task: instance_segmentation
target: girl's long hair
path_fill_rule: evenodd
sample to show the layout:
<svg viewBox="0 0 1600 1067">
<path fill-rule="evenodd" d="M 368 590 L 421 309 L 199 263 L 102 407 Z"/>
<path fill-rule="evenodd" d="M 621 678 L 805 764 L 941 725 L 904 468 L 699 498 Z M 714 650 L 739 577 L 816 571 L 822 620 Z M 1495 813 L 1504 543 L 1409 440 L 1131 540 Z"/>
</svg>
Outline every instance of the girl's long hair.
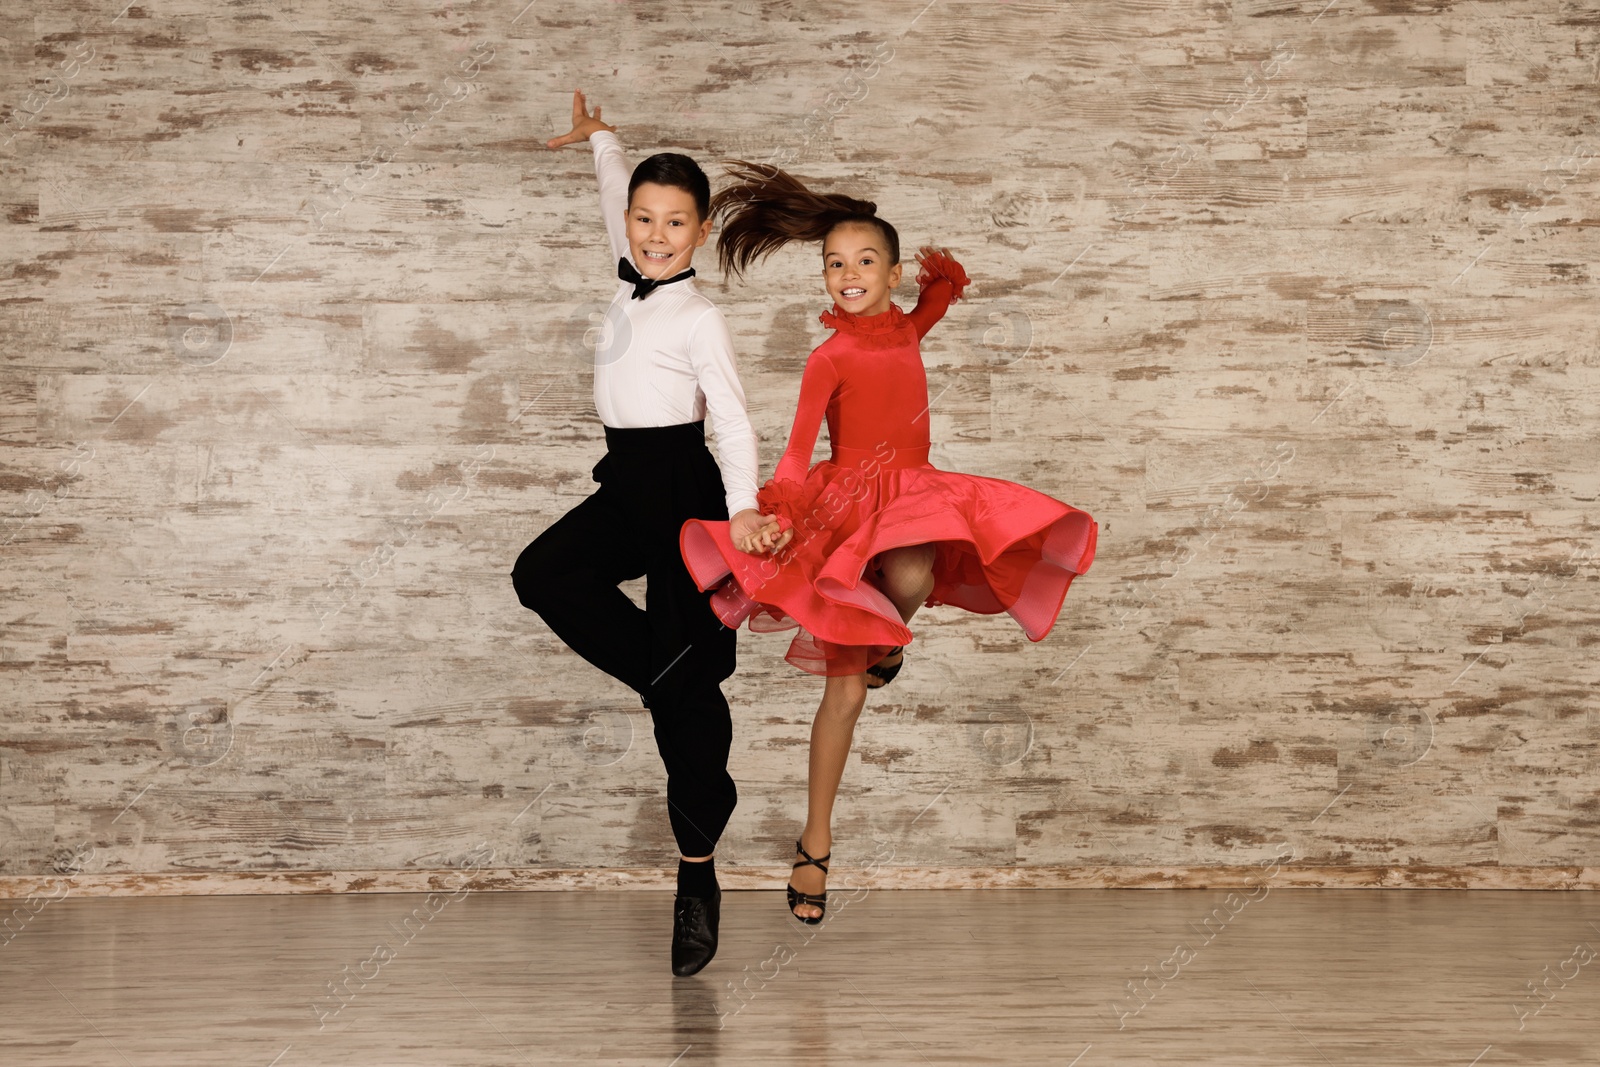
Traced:
<svg viewBox="0 0 1600 1067">
<path fill-rule="evenodd" d="M 877 227 L 884 235 L 890 267 L 900 261 L 898 235 L 893 226 L 876 214 L 876 203 L 839 194 L 815 193 L 796 178 L 773 165 L 734 160 L 725 162 L 725 170 L 739 181 L 717 193 L 711 200 L 711 217 L 722 220 L 717 256 L 724 272 L 741 276 L 751 263 L 794 241 L 822 241 L 840 223 L 860 223 Z"/>
</svg>

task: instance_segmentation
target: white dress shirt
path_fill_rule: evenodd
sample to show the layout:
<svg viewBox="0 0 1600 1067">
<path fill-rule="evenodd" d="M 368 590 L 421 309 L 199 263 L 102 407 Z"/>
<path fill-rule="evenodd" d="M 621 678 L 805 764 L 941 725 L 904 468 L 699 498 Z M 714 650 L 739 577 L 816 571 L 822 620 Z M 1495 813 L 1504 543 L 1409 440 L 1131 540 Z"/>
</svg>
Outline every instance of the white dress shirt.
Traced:
<svg viewBox="0 0 1600 1067">
<path fill-rule="evenodd" d="M 619 429 L 666 426 L 707 420 L 714 437 L 730 515 L 757 507 L 757 460 L 756 439 L 737 372 L 731 334 L 721 311 L 695 288 L 693 278 L 657 288 L 643 299 L 632 299 L 634 285 L 620 280 L 595 349 L 595 407 L 604 425 Z M 632 261 L 625 220 L 631 171 L 616 135 L 606 130 L 591 134 L 602 214 L 610 240 L 613 267 L 620 257 Z"/>
</svg>

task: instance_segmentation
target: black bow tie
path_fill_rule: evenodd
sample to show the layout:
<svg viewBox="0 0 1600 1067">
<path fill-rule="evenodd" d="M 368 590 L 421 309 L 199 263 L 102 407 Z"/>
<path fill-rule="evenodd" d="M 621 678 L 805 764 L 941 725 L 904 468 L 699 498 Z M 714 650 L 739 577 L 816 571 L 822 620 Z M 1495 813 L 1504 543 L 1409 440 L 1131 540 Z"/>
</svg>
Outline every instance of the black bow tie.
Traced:
<svg viewBox="0 0 1600 1067">
<path fill-rule="evenodd" d="M 691 277 L 696 273 L 692 267 L 669 278 L 659 280 L 646 278 L 640 274 L 634 264 L 624 257 L 619 259 L 618 270 L 619 279 L 634 284 L 633 299 L 644 299 L 655 287 L 664 286 Z"/>
</svg>

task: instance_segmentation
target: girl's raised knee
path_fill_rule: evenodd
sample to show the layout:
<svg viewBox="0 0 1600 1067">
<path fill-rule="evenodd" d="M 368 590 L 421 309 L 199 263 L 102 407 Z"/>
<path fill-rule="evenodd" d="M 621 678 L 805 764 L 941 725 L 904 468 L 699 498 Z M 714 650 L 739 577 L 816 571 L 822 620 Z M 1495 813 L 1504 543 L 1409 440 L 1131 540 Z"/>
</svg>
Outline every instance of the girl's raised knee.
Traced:
<svg viewBox="0 0 1600 1067">
<path fill-rule="evenodd" d="M 904 599 L 921 591 L 930 577 L 935 559 L 934 549 L 930 544 L 894 550 L 884 556 L 881 567 L 883 591 L 893 599 Z"/>
</svg>

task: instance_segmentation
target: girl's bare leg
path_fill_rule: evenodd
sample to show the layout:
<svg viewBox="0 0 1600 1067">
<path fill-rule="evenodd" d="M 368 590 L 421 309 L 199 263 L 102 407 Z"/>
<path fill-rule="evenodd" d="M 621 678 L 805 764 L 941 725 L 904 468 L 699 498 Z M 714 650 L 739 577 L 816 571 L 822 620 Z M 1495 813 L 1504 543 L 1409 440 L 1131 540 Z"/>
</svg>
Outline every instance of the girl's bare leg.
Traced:
<svg viewBox="0 0 1600 1067">
<path fill-rule="evenodd" d="M 935 558 L 934 545 L 926 544 L 888 550 L 879 556 L 879 586 L 894 605 L 904 621 L 908 622 L 932 592 L 934 583 L 932 569 Z M 903 653 L 896 652 L 880 661 L 886 667 L 891 667 L 902 661 Z M 882 684 L 869 687 L 879 688 Z"/>
<path fill-rule="evenodd" d="M 864 673 L 827 678 L 824 694 L 813 723 L 809 759 L 807 822 L 801 836 L 802 845 L 811 856 L 819 859 L 831 851 L 831 813 L 851 746 L 855 726 L 864 705 L 867 687 Z M 825 887 L 826 876 L 817 867 L 807 865 L 793 870 L 791 882 L 797 890 L 811 894 L 820 893 Z M 816 917 L 822 910 L 810 905 L 799 905 L 794 914 L 803 917 Z"/>
<path fill-rule="evenodd" d="M 827 678 L 823 698 L 813 724 L 809 761 L 807 822 L 800 840 L 810 856 L 820 858 L 831 851 L 831 814 L 853 739 L 854 728 L 863 708 L 868 685 L 866 674 Z M 932 592 L 935 551 L 931 544 L 889 550 L 879 556 L 880 587 L 896 607 L 904 621 L 908 621 Z M 810 864 L 794 869 L 790 883 L 801 892 L 816 894 L 824 889 L 827 876 Z M 794 914 L 812 918 L 822 913 L 813 905 L 798 905 Z"/>
</svg>

